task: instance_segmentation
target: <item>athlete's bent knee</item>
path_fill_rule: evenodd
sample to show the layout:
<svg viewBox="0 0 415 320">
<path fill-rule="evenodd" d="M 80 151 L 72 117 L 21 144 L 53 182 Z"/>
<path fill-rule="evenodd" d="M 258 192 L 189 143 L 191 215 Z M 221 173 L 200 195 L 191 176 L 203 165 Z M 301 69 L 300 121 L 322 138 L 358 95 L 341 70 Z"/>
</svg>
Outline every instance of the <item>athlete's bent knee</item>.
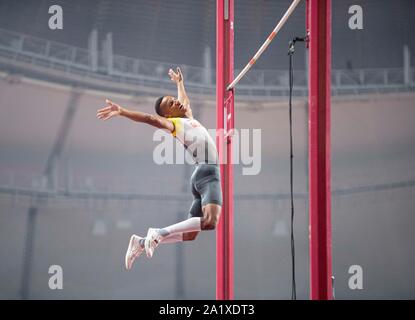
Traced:
<svg viewBox="0 0 415 320">
<path fill-rule="evenodd" d="M 201 229 L 204 230 L 213 230 L 216 228 L 218 221 L 218 216 L 216 215 L 209 215 L 203 218 L 202 217 L 201 225 Z"/>
</svg>

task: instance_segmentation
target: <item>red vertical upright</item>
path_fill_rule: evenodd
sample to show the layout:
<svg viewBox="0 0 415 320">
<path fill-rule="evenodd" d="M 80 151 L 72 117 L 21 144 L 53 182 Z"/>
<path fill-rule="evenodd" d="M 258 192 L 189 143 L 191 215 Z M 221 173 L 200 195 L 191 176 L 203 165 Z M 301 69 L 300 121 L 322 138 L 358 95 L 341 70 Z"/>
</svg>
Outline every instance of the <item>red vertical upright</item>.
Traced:
<svg viewBox="0 0 415 320">
<path fill-rule="evenodd" d="M 227 86 L 233 79 L 234 57 L 234 31 L 233 27 L 234 15 L 234 0 L 217 0 L 217 18 L 216 69 L 216 76 L 217 134 L 216 139 L 220 162 L 221 179 L 223 196 L 223 204 L 221 217 L 217 227 L 216 240 L 216 298 L 219 300 L 226 300 L 233 299 L 233 181 L 232 146 L 232 136 L 226 134 L 233 128 L 234 120 L 234 104 L 233 91 L 226 91 Z"/>
<path fill-rule="evenodd" d="M 331 230 L 331 187 L 330 183 L 331 177 L 330 168 L 331 164 L 330 157 L 330 111 L 331 89 L 331 0 L 307 0 L 307 26 L 309 34 L 309 187 L 310 193 L 309 197 L 310 205 L 309 219 L 310 241 L 310 299 L 332 299 L 332 253 Z"/>
</svg>

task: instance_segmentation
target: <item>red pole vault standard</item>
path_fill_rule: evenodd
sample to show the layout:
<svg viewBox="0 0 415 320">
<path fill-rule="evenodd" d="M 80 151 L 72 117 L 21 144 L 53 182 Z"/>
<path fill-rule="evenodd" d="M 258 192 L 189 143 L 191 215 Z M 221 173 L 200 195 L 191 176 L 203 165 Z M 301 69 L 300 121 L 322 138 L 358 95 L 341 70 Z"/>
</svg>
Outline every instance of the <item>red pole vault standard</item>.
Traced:
<svg viewBox="0 0 415 320">
<path fill-rule="evenodd" d="M 331 164 L 330 157 L 330 111 L 331 89 L 331 0 L 307 0 L 307 26 L 309 34 L 309 188 L 310 192 L 309 197 L 310 203 L 309 207 L 310 257 L 310 296 L 311 300 L 322 299 L 327 300 L 333 298 L 332 291 L 332 253 L 331 230 L 331 175 L 330 168 Z"/>
<path fill-rule="evenodd" d="M 233 28 L 234 16 L 234 0 L 217 0 L 217 25 L 216 62 L 216 92 L 217 118 L 216 122 L 217 128 L 216 140 L 220 163 L 221 180 L 223 197 L 223 203 L 221 217 L 217 227 L 216 240 L 216 299 L 221 300 L 229 300 L 234 298 L 233 289 L 233 181 L 232 140 L 232 135 L 229 134 L 234 127 L 234 97 L 233 90 L 226 90 L 228 84 L 233 80 L 234 62 L 234 32 Z"/>
</svg>

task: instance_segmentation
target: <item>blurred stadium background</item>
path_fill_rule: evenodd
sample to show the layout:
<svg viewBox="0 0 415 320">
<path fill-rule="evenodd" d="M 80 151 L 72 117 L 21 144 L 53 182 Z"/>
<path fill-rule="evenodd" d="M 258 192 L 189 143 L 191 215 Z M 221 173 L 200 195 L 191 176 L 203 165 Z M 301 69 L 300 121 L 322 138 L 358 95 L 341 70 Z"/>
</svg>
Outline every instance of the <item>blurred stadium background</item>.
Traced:
<svg viewBox="0 0 415 320">
<path fill-rule="evenodd" d="M 166 75 L 170 67 L 181 66 L 196 117 L 209 128 L 215 128 L 215 1 L 63 0 L 0 0 L 0 299 L 215 299 L 215 232 L 202 233 L 196 242 L 161 246 L 152 260 L 141 258 L 130 272 L 124 270 L 124 255 L 131 233 L 145 234 L 149 226 L 163 226 L 185 218 L 191 201 L 189 183 L 192 167 L 187 165 L 156 165 L 153 160 L 152 128 L 122 119 L 100 122 L 95 117 L 96 110 L 103 106 L 106 97 L 133 109 L 152 112 L 155 98 L 163 94 L 175 94 L 175 88 Z M 336 299 L 415 299 L 414 211 L 415 200 L 415 78 L 413 65 L 415 48 L 415 1 L 372 0 L 361 1 L 337 0 L 333 3 L 332 171 L 333 267 Z M 295 36 L 304 36 L 305 6 L 303 1 L 283 29 L 280 36 L 241 82 L 236 92 L 236 128 L 262 128 L 262 171 L 256 176 L 243 176 L 240 164 L 235 169 L 235 299 L 289 299 L 291 291 L 291 273 L 289 227 L 288 41 Z M 296 266 L 298 299 L 309 299 L 307 184 L 307 90 L 306 51 L 298 44 L 294 62 L 294 150 Z M 241 0 L 235 2 L 235 67 L 241 69 L 272 29 L 291 1 Z M 364 30 L 348 29 L 348 7 L 355 3 L 364 9 Z M 50 30 L 48 8 L 55 3 L 63 7 L 64 30 Z M 361 265 L 364 271 L 363 290 L 351 290 L 348 285 L 351 265 Z M 63 269 L 63 290 L 49 290 L 50 265 L 60 265 Z"/>
</svg>

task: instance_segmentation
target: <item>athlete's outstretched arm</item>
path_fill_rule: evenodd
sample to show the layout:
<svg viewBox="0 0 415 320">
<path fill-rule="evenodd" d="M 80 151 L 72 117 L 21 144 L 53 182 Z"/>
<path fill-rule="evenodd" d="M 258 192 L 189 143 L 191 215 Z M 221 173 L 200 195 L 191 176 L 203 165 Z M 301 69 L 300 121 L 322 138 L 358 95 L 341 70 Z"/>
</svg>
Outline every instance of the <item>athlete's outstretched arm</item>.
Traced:
<svg viewBox="0 0 415 320">
<path fill-rule="evenodd" d="M 174 72 L 171 68 L 169 71 L 169 75 L 172 81 L 176 83 L 178 92 L 178 101 L 184 105 L 189 105 L 190 101 L 186 93 L 184 85 L 184 81 L 182 73 L 179 67 L 175 70 L 178 72 Z"/>
<path fill-rule="evenodd" d="M 169 121 L 165 118 L 158 115 L 145 113 L 144 112 L 134 111 L 129 110 L 118 105 L 107 99 L 106 100 L 106 107 L 102 108 L 97 111 L 97 115 L 98 119 L 105 120 L 111 119 L 116 116 L 122 116 L 137 122 L 145 123 L 161 129 L 165 129 L 171 132 L 175 131 L 173 123 Z"/>
</svg>

